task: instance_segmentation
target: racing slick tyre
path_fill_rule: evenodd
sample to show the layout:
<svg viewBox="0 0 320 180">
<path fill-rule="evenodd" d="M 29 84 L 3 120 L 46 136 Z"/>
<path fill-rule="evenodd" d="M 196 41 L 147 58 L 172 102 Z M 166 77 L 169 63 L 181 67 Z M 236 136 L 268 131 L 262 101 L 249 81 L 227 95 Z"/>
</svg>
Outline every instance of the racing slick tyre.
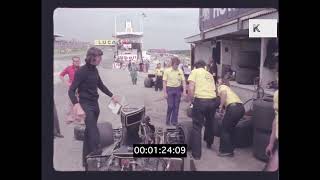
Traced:
<svg viewBox="0 0 320 180">
<path fill-rule="evenodd" d="M 101 148 L 108 146 L 114 143 L 113 131 L 112 126 L 109 122 L 103 122 L 97 124 L 99 130 L 100 136 L 100 140 Z M 74 128 L 74 136 L 76 140 L 84 141 L 84 137 L 85 125 L 76 125 Z"/>
<path fill-rule="evenodd" d="M 235 147 L 240 148 L 248 147 L 252 145 L 253 141 L 253 126 L 252 119 L 249 117 L 245 117 L 241 119 L 236 126 L 234 137 Z"/>
<path fill-rule="evenodd" d="M 258 99 L 260 100 L 255 100 L 253 103 L 253 115 L 252 117 L 253 121 L 253 125 L 255 129 L 260 129 L 264 130 L 269 131 L 271 132 L 272 128 L 272 123 L 274 119 L 275 115 L 274 109 L 273 106 L 273 100 L 271 99 Z"/>
<path fill-rule="evenodd" d="M 237 83 L 242 84 L 249 85 L 253 85 L 254 83 L 254 79 L 259 76 L 259 70 L 257 69 L 242 68 L 238 67 L 240 68 L 237 68 L 236 74 L 236 78 L 235 78 Z"/>
<path fill-rule="evenodd" d="M 151 88 L 153 83 L 152 78 L 150 78 L 146 77 L 144 81 L 144 86 L 147 88 Z"/>
<path fill-rule="evenodd" d="M 100 140 L 101 148 L 103 148 L 110 145 L 114 143 L 114 139 L 113 132 L 112 124 L 108 122 L 102 122 L 97 124 L 99 130 L 100 136 Z"/>
<path fill-rule="evenodd" d="M 193 126 L 193 125 L 192 121 L 184 121 L 186 122 L 182 122 L 178 124 L 176 128 L 178 129 L 180 133 L 183 137 L 184 144 L 187 144 L 187 147 L 189 151 L 191 148 L 191 134 Z"/>
<path fill-rule="evenodd" d="M 258 159 L 263 161 L 267 161 L 268 159 L 267 155 L 265 153 L 266 148 L 269 142 L 270 136 L 271 135 L 270 133 L 258 130 L 254 130 L 253 143 L 253 155 Z"/>
<path fill-rule="evenodd" d="M 85 125 L 81 125 L 83 124 L 79 125 L 76 125 L 74 128 L 74 137 L 76 140 L 83 141 L 84 139 L 84 137 Z"/>
<path fill-rule="evenodd" d="M 253 137 L 253 125 L 252 120 L 249 116 L 245 116 L 238 122 L 235 128 L 234 135 L 234 139 L 235 147 L 239 148 L 248 147 L 252 145 Z M 214 134 L 216 137 L 220 137 L 222 128 L 222 124 L 223 116 L 222 116 L 217 113 L 216 117 L 215 115 L 214 126 Z"/>
<path fill-rule="evenodd" d="M 258 68 L 260 64 L 260 56 L 258 52 L 252 51 L 242 51 L 244 52 L 240 52 L 239 55 L 238 63 L 237 63 L 240 68 Z"/>
</svg>

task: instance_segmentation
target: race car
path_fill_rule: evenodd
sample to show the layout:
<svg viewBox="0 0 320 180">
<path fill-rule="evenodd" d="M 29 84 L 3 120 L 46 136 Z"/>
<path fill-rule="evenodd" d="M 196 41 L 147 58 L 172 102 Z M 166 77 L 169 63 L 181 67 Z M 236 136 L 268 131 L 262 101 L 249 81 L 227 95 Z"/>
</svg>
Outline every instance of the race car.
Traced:
<svg viewBox="0 0 320 180">
<path fill-rule="evenodd" d="M 112 129 L 111 124 L 105 122 L 104 129 L 101 125 L 98 125 L 101 136 L 102 153 L 99 155 L 95 155 L 89 154 L 86 158 L 86 165 L 85 170 L 88 171 L 182 171 L 187 169 L 186 164 L 186 158 L 137 158 L 133 156 L 133 144 L 187 144 L 187 147 L 190 147 L 190 137 L 192 126 L 192 122 L 183 122 L 172 128 L 166 128 L 156 127 L 151 124 L 151 119 L 147 116 L 145 116 L 145 108 L 143 105 L 142 107 L 134 108 L 125 107 L 120 110 L 120 116 L 122 127 L 118 129 Z M 110 134 L 107 138 L 106 134 Z"/>
</svg>

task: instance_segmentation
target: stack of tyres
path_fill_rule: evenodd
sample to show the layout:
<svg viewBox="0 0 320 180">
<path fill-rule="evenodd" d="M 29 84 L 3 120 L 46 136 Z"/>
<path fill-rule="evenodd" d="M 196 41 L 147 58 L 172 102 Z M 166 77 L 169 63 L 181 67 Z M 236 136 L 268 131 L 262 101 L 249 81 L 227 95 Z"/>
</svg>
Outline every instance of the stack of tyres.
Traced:
<svg viewBox="0 0 320 180">
<path fill-rule="evenodd" d="M 262 160 L 267 162 L 268 158 L 265 153 L 265 150 L 269 142 L 270 137 L 272 130 L 272 123 L 274 119 L 275 115 L 273 107 L 273 102 L 271 98 L 265 98 L 267 99 L 263 99 L 255 100 L 253 103 L 253 125 L 254 129 L 253 146 L 253 153 L 256 158 Z"/>
<path fill-rule="evenodd" d="M 235 78 L 237 83 L 247 85 L 253 85 L 254 83 L 255 78 L 259 76 L 259 70 L 255 69 L 243 68 L 238 68 L 236 74 L 236 78 Z"/>
<path fill-rule="evenodd" d="M 262 161 L 266 162 L 268 159 L 268 158 L 265 152 L 267 146 L 269 142 L 270 135 L 271 134 L 265 131 L 261 131 L 256 129 L 254 130 L 253 147 L 253 153 L 254 157 Z"/>
<path fill-rule="evenodd" d="M 260 56 L 258 52 L 254 51 L 243 51 L 239 53 L 239 58 L 237 63 L 236 76 L 236 82 L 240 83 L 238 84 L 243 84 L 250 85 L 254 84 L 254 79 L 259 76 Z"/>
</svg>

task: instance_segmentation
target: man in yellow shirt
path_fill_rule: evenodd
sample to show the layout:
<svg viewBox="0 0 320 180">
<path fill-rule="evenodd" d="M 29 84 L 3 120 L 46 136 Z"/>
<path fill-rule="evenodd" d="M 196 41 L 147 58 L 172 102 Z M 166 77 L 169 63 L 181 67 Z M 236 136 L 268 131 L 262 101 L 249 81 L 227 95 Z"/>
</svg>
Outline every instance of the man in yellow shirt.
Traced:
<svg viewBox="0 0 320 180">
<path fill-rule="evenodd" d="M 233 141 L 235 128 L 237 124 L 243 116 L 245 112 L 245 110 L 244 106 L 242 102 L 238 96 L 229 86 L 229 82 L 225 79 L 219 78 L 218 81 L 218 94 L 221 98 L 221 102 L 219 107 L 220 111 L 224 111 L 222 110 L 225 109 L 225 113 L 222 122 L 222 127 L 220 139 L 219 156 L 233 156 L 234 154 L 235 142 Z"/>
<path fill-rule="evenodd" d="M 167 110 L 166 124 L 169 125 L 177 125 L 178 121 L 178 115 L 181 96 L 182 91 L 184 96 L 186 96 L 186 88 L 185 78 L 183 73 L 181 69 L 178 69 L 178 65 L 180 64 L 180 60 L 176 57 L 171 58 L 171 64 L 172 66 L 168 68 L 164 71 L 163 80 L 164 96 L 167 100 L 168 107 Z M 183 86 L 183 90 L 182 90 L 182 86 Z"/>
<path fill-rule="evenodd" d="M 161 92 L 163 88 L 163 68 L 162 70 L 161 65 L 162 64 L 158 63 L 156 68 L 155 71 L 156 80 L 155 81 L 155 91 L 158 91 L 158 88 Z"/>
<path fill-rule="evenodd" d="M 193 128 L 191 134 L 192 139 L 191 142 L 192 151 L 192 155 L 194 159 L 201 159 L 201 150 L 202 152 L 201 146 L 202 142 L 201 141 L 201 134 L 203 125 L 205 125 L 205 129 L 204 138 L 207 143 L 209 149 L 213 143 L 214 138 L 213 127 L 212 126 L 216 110 L 219 104 L 217 97 L 216 92 L 215 82 L 212 75 L 204 69 L 206 64 L 203 60 L 199 60 L 196 64 L 197 69 L 192 70 L 188 78 L 189 86 L 188 94 L 190 98 L 194 98 L 193 103 L 192 114 Z"/>
</svg>

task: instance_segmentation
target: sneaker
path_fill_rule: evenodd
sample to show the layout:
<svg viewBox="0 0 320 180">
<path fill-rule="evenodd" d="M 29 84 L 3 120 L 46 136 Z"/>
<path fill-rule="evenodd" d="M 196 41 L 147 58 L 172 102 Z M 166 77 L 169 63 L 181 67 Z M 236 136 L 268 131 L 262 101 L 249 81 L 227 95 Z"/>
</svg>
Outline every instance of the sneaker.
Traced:
<svg viewBox="0 0 320 180">
<path fill-rule="evenodd" d="M 54 135 L 55 137 L 64 138 L 64 136 L 63 135 L 59 133 L 55 133 Z"/>
<path fill-rule="evenodd" d="M 234 155 L 234 153 L 223 153 L 219 152 L 218 155 L 220 157 L 233 157 Z"/>
</svg>

